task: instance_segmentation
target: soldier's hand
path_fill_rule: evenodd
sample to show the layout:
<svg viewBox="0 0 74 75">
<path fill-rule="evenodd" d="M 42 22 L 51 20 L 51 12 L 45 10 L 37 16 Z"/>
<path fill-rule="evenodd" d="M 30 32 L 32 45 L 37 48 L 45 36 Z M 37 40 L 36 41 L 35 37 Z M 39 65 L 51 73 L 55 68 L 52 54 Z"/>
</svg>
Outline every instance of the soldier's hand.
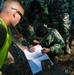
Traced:
<svg viewBox="0 0 74 75">
<path fill-rule="evenodd" d="M 49 52 L 50 52 L 50 48 L 43 48 L 42 51 L 43 54 L 45 54 Z"/>
<path fill-rule="evenodd" d="M 33 42 L 38 44 L 41 43 L 37 40 L 33 40 Z"/>
</svg>

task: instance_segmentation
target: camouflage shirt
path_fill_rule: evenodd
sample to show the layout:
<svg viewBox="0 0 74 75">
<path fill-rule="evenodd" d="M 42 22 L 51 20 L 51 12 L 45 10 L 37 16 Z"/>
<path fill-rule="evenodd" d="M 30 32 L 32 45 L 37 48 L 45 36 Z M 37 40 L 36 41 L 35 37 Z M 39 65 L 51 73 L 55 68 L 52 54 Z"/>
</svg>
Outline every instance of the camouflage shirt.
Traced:
<svg viewBox="0 0 74 75">
<path fill-rule="evenodd" d="M 30 2 L 34 0 L 24 0 L 26 1 L 22 0 L 22 2 L 25 8 L 25 12 L 26 14 L 30 12 Z M 47 3 L 46 5 L 45 0 L 38 0 L 40 3 L 42 8 L 46 14 L 48 14 Z"/>
<path fill-rule="evenodd" d="M 2 8 L 5 0 L 0 0 L 0 12 Z"/>
<path fill-rule="evenodd" d="M 47 47 L 51 49 L 51 51 L 53 51 L 57 53 L 61 53 L 62 51 L 62 49 L 65 45 L 65 43 L 63 39 L 57 30 L 52 28 L 48 28 L 48 32 L 49 32 L 48 36 L 42 40 L 40 39 L 38 39 L 38 38 L 33 31 L 32 33 L 33 34 L 28 37 L 28 41 L 30 45 L 33 45 L 34 41 L 34 40 L 39 41 L 39 42 L 41 45 L 41 46 L 45 47 L 43 46 Z"/>
</svg>

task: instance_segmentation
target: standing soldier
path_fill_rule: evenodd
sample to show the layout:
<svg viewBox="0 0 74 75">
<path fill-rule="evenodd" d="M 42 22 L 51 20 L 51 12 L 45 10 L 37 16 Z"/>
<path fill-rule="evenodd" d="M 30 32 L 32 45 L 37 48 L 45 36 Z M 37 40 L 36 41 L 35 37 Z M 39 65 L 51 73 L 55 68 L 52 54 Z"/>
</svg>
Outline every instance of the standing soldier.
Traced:
<svg viewBox="0 0 74 75">
<path fill-rule="evenodd" d="M 69 44 L 70 42 L 69 41 L 70 40 L 70 27 L 71 27 L 71 20 L 69 20 L 69 14 L 68 13 L 65 13 L 63 14 L 62 19 L 61 19 L 62 21 L 61 21 L 61 24 L 62 24 L 59 29 L 61 29 L 61 32 L 60 32 L 64 39 L 65 40 L 66 48 L 65 49 L 67 53 L 70 53 L 70 47 L 69 47 Z M 63 26 L 62 26 L 63 25 Z M 61 28 L 62 28 L 62 29 Z M 60 31 L 60 30 L 59 31 Z"/>
<path fill-rule="evenodd" d="M 49 14 L 49 18 L 50 18 L 52 23 L 52 27 L 58 29 L 58 30 L 64 39 L 66 43 L 66 52 L 69 53 L 70 53 L 69 42 L 70 34 L 69 36 L 70 33 L 69 32 L 71 24 L 70 23 L 69 16 L 70 18 L 69 14 L 71 13 L 71 8 L 70 10 L 71 7 L 70 2 L 72 1 L 68 0 L 46 0 L 47 2 Z M 63 14 L 63 18 L 62 16 Z M 62 27 L 62 28 L 61 29 L 61 27 Z M 64 36 L 65 35 L 67 36 Z"/>
</svg>

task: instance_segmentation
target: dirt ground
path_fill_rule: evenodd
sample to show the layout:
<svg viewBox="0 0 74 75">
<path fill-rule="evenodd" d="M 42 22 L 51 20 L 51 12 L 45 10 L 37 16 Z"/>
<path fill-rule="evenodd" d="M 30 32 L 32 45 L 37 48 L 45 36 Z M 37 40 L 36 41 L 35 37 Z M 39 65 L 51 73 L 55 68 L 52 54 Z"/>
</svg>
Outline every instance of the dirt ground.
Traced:
<svg viewBox="0 0 74 75">
<path fill-rule="evenodd" d="M 60 68 L 66 72 L 67 72 L 71 75 L 74 75 L 74 39 L 71 44 L 71 53 L 69 54 L 64 54 L 64 53 L 60 55 L 55 57 L 56 61 L 56 64 L 60 66 Z"/>
</svg>

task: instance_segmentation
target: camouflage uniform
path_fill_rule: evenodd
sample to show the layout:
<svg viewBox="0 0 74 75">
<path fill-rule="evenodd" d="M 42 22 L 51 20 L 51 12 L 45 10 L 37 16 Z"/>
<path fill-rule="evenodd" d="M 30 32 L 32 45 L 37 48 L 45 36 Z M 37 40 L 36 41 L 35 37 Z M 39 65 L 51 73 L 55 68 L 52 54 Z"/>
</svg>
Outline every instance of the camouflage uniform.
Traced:
<svg viewBox="0 0 74 75">
<path fill-rule="evenodd" d="M 46 0 L 48 8 L 49 15 L 49 19 L 51 19 L 51 23 L 54 25 L 51 27 L 58 28 L 59 27 L 61 15 L 64 13 L 70 13 L 70 5 L 68 0 Z"/>
<path fill-rule="evenodd" d="M 29 10 L 30 2 L 33 0 L 22 0 L 23 5 L 25 9 L 25 13 L 27 14 Z"/>
<path fill-rule="evenodd" d="M 0 12 L 1 10 L 5 0 L 0 0 Z"/>
<path fill-rule="evenodd" d="M 68 13 L 64 13 L 63 16 L 62 21 L 62 25 L 64 25 L 60 28 L 64 27 L 63 28 L 61 32 L 61 36 L 62 35 L 65 41 L 66 47 L 66 52 L 69 53 L 70 53 L 69 43 L 70 37 L 70 32 L 71 24 L 71 20 L 69 20 L 69 14 Z"/>
<path fill-rule="evenodd" d="M 30 12 L 29 10 L 30 2 L 34 0 L 22 0 L 22 2 L 25 8 L 25 12 L 26 14 Z M 45 0 L 38 0 L 41 4 L 42 7 L 44 11 L 48 14 L 47 5 L 45 2 Z"/>
<path fill-rule="evenodd" d="M 71 25 L 71 23 L 69 19 L 69 15 L 68 13 L 65 13 L 64 19 L 66 16 L 67 18 L 65 21 L 63 18 L 63 22 L 62 23 L 64 27 L 64 30 L 66 34 L 67 41 L 68 41 L 70 33 L 69 32 Z M 68 17 L 67 17 L 67 16 L 68 16 Z"/>
<path fill-rule="evenodd" d="M 69 0 L 71 1 L 70 6 L 71 4 L 71 9 L 70 18 L 73 19 L 74 17 L 74 0 Z"/>
<path fill-rule="evenodd" d="M 69 30 L 70 32 L 70 27 L 71 25 L 69 19 L 67 24 L 66 22 L 65 24 L 65 22 L 62 17 L 62 14 L 63 16 L 66 12 L 68 15 L 71 14 L 71 0 L 46 0 L 47 2 L 49 14 L 49 18 L 51 19 L 52 27 L 53 27 L 57 29 L 58 29 L 58 30 L 64 39 L 66 43 L 67 43 L 68 43 L 68 44 L 65 45 L 67 46 L 68 45 L 67 49 L 66 47 L 66 50 L 70 48 L 68 48 L 69 46 L 69 44 L 68 46 L 69 42 L 70 35 Z M 64 15 L 64 17 L 65 17 L 65 16 Z M 70 16 L 69 15 L 69 17 L 70 17 Z"/>
<path fill-rule="evenodd" d="M 46 3 L 45 0 L 38 0 L 41 4 L 43 10 L 47 15 L 48 13 L 48 8 Z"/>
<path fill-rule="evenodd" d="M 52 52 L 53 51 L 56 53 L 61 53 L 62 52 L 62 48 L 66 45 L 65 44 L 63 39 L 57 30 L 52 28 L 48 28 L 49 35 L 45 38 L 43 40 L 39 39 L 38 38 L 33 31 L 32 33 L 33 34 L 29 36 L 27 40 L 28 40 L 29 44 L 32 45 L 36 42 L 33 42 L 36 40 L 40 42 L 40 44 L 44 47 L 45 46 L 50 48 Z"/>
</svg>

